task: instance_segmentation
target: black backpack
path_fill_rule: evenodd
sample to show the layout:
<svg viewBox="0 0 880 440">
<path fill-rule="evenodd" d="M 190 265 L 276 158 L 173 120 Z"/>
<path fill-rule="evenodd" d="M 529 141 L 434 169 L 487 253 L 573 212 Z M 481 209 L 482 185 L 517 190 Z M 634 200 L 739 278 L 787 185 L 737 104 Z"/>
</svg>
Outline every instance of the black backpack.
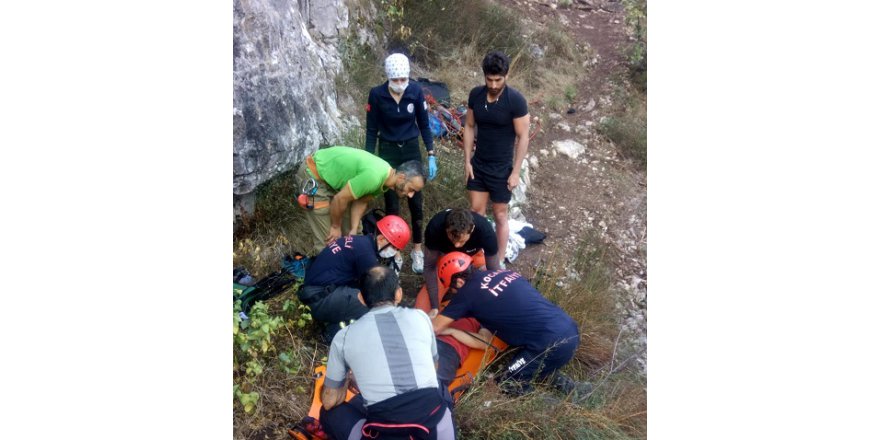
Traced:
<svg viewBox="0 0 880 440">
<path fill-rule="evenodd" d="M 237 300 L 241 300 L 241 309 L 246 315 L 250 310 L 254 303 L 267 300 L 280 294 L 286 291 L 298 281 L 297 277 L 285 270 L 282 270 L 271 274 L 261 279 L 254 286 L 245 286 L 234 283 L 233 294 L 233 301 Z"/>
<path fill-rule="evenodd" d="M 363 216 L 361 220 L 362 223 L 363 235 L 371 235 L 375 236 L 379 234 L 377 225 L 378 221 L 386 216 L 386 211 L 376 208 L 374 208 Z"/>
</svg>

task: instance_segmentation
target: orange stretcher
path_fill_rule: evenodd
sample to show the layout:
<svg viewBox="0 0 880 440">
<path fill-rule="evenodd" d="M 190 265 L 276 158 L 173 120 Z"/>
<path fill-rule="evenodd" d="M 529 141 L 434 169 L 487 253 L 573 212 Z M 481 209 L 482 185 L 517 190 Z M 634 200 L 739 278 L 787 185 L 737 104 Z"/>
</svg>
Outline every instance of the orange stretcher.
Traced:
<svg viewBox="0 0 880 440">
<path fill-rule="evenodd" d="M 493 361 L 502 352 L 507 348 L 507 344 L 496 337 L 493 337 L 490 343 L 495 349 L 484 350 L 471 348 L 469 354 L 462 362 L 460 367 L 456 372 L 456 376 L 450 384 L 449 389 L 452 395 L 454 402 L 458 402 L 466 390 L 473 382 L 477 375 Z"/>
<path fill-rule="evenodd" d="M 479 373 L 498 357 L 508 346 L 505 342 L 494 336 L 489 344 L 495 349 L 490 348 L 486 350 L 471 348 L 466 358 L 462 360 L 460 367 L 456 372 L 456 376 L 448 387 L 455 403 L 458 401 Z M 321 406 L 320 391 L 323 387 L 326 370 L 326 365 L 316 366 L 314 375 L 315 383 L 311 408 L 308 415 L 319 420 Z M 421 303 L 417 298 L 415 307 L 420 309 L 427 313 L 430 307 L 427 297 L 427 291 L 424 285 L 419 295 L 422 299 Z M 438 293 L 441 303 L 439 309 L 441 310 L 449 303 L 442 300 L 447 290 L 438 285 L 442 289 Z M 346 402 L 356 395 L 349 389 L 346 396 Z"/>
<path fill-rule="evenodd" d="M 320 396 L 320 391 L 323 387 L 326 371 L 326 365 L 321 365 L 315 368 L 314 376 L 315 384 L 313 391 L 313 397 L 311 406 L 308 415 L 316 419 L 319 419 L 320 411 L 322 404 Z M 346 402 L 352 399 L 356 394 L 349 389 L 347 392 L 345 400 Z"/>
<path fill-rule="evenodd" d="M 455 402 L 458 401 L 480 372 L 487 366 L 502 352 L 507 348 L 507 344 L 497 338 L 493 338 L 490 342 L 496 349 L 481 350 L 472 348 L 456 373 L 455 379 L 450 383 L 449 388 Z M 308 415 L 319 420 L 321 405 L 320 392 L 324 383 L 326 371 L 326 365 L 321 365 L 315 368 L 314 375 L 315 384 L 311 406 Z M 348 401 L 354 397 L 355 393 L 348 389 L 345 401 Z"/>
</svg>

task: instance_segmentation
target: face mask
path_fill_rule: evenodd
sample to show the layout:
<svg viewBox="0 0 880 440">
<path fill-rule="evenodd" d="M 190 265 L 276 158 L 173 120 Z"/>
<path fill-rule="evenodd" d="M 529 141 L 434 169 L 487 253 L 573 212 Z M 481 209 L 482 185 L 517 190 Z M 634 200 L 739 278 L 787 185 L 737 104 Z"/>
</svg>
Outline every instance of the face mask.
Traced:
<svg viewBox="0 0 880 440">
<path fill-rule="evenodd" d="M 409 82 L 408 80 L 402 84 L 399 85 L 394 83 L 390 83 L 390 87 L 393 92 L 398 94 L 402 94 L 407 87 Z"/>
<path fill-rule="evenodd" d="M 379 251 L 379 253 L 380 257 L 385 258 L 390 258 L 395 256 L 397 252 L 397 250 L 393 247 L 389 245 Z"/>
</svg>

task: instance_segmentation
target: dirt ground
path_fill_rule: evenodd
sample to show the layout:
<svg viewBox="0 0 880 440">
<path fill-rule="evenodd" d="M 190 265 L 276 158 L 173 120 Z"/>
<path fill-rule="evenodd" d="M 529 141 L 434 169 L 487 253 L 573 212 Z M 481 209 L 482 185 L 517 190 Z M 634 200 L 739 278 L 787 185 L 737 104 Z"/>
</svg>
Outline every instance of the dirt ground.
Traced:
<svg viewBox="0 0 880 440">
<path fill-rule="evenodd" d="M 624 350 L 645 371 L 647 364 L 646 325 L 647 303 L 647 175 L 636 164 L 621 155 L 616 147 L 595 131 L 602 117 L 610 113 L 615 102 L 615 87 L 625 75 L 623 47 L 628 42 L 621 3 L 615 1 L 595 0 L 588 5 L 584 0 L 575 0 L 570 8 L 554 7 L 555 0 L 498 0 L 503 4 L 533 19 L 536 25 L 562 24 L 583 51 L 595 54 L 584 62 L 584 75 L 578 80 L 576 97 L 568 111 L 556 112 L 540 97 L 526 96 L 531 117 L 540 119 L 541 129 L 529 145 L 526 202 L 519 204 L 524 220 L 546 235 L 543 244 L 527 246 L 508 267 L 532 279 L 537 268 L 552 255 L 578 248 L 587 235 L 601 242 L 604 248 L 611 250 L 618 310 L 621 316 L 621 340 Z M 403 304 L 412 305 L 423 278 L 410 272 L 407 260 L 401 275 L 401 284 L 407 294 Z M 572 140 L 583 146 L 583 152 L 566 154 L 554 143 Z M 516 204 L 514 200 L 511 204 L 512 217 Z"/>
<path fill-rule="evenodd" d="M 623 47 L 627 42 L 622 6 L 619 2 L 594 0 L 595 8 L 576 0 L 570 8 L 554 7 L 554 0 L 498 0 L 503 4 L 533 19 L 536 25 L 562 24 L 583 51 L 595 54 L 584 63 L 584 75 L 578 80 L 576 97 L 568 111 L 555 112 L 539 97 L 526 96 L 531 117 L 541 119 L 541 129 L 529 145 L 526 202 L 519 205 L 525 220 L 547 236 L 543 243 L 526 247 L 508 267 L 532 279 L 537 268 L 552 255 L 558 256 L 560 251 L 577 249 L 588 234 L 609 250 L 614 267 L 615 290 L 618 295 L 617 308 L 622 318 L 621 342 L 625 350 L 642 369 L 646 369 L 647 257 L 647 184 L 645 172 L 618 152 L 617 148 L 595 132 L 602 117 L 610 113 L 615 102 L 615 86 L 625 75 Z M 407 260 L 401 275 L 401 284 L 407 294 L 403 304 L 412 305 L 423 278 L 410 272 Z M 583 153 L 567 155 L 553 145 L 563 141 L 573 141 L 584 146 Z M 511 204 L 512 218 L 515 204 Z"/>
<path fill-rule="evenodd" d="M 547 235 L 543 243 L 526 247 L 507 267 L 532 278 L 538 268 L 553 255 L 558 262 L 559 254 L 577 249 L 588 236 L 610 252 L 618 311 L 621 317 L 621 359 L 625 356 L 645 371 L 647 367 L 647 198 L 646 173 L 630 160 L 622 156 L 616 147 L 596 133 L 601 118 L 610 114 L 615 103 L 615 85 L 624 75 L 623 45 L 628 42 L 621 3 L 604 0 L 574 0 L 570 8 L 553 7 L 557 0 L 496 0 L 531 19 L 537 27 L 560 23 L 583 49 L 594 54 L 583 64 L 584 74 L 578 81 L 576 97 L 569 111 L 554 112 L 541 97 L 526 96 L 531 116 L 541 120 L 541 129 L 529 145 L 526 201 L 519 206 L 525 221 Z M 412 304 L 412 295 L 421 284 L 422 276 L 411 273 L 408 259 L 401 274 L 401 283 L 409 297 L 404 302 Z M 249 439 L 287 438 L 281 425 L 273 424 L 248 434 Z M 584 146 L 583 151 L 557 146 L 561 141 L 572 141 Z M 570 282 L 578 282 L 575 274 Z"/>
<path fill-rule="evenodd" d="M 622 7 L 619 2 L 590 2 L 600 7 L 589 8 L 584 1 L 574 1 L 571 8 L 554 8 L 551 2 L 523 0 L 499 1 L 532 18 L 539 24 L 560 23 L 566 27 L 574 41 L 582 45 L 589 45 L 598 56 L 585 62 L 585 74 L 577 86 L 577 96 L 569 112 L 555 113 L 543 103 L 528 96 L 531 116 L 541 118 L 542 129 L 529 145 L 529 181 L 526 192 L 527 203 L 521 208 L 525 218 L 534 228 L 547 234 L 543 244 L 528 246 L 508 267 L 531 277 L 541 261 L 554 251 L 572 249 L 589 233 L 612 249 L 617 291 L 621 294 L 617 305 L 623 317 L 623 338 L 636 356 L 635 361 L 646 369 L 647 257 L 647 199 L 646 174 L 630 161 L 622 157 L 615 147 L 595 132 L 600 119 L 611 110 L 615 80 L 623 76 L 622 45 L 627 42 Z M 583 153 L 570 157 L 554 146 L 554 142 L 573 140 L 585 147 Z"/>
</svg>

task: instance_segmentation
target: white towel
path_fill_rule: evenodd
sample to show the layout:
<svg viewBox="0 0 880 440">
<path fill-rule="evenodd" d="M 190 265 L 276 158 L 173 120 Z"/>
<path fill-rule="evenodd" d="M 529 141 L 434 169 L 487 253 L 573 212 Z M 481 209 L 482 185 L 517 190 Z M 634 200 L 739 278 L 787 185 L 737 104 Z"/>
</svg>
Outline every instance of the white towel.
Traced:
<svg viewBox="0 0 880 440">
<path fill-rule="evenodd" d="M 508 226 L 509 232 L 507 246 L 505 256 L 508 261 L 512 262 L 517 258 L 520 251 L 526 247 L 525 239 L 517 233 L 527 226 L 532 228 L 533 225 L 525 221 L 520 221 L 508 218 Z M 495 222 L 491 220 L 490 221 L 494 230 L 495 228 Z"/>
</svg>

